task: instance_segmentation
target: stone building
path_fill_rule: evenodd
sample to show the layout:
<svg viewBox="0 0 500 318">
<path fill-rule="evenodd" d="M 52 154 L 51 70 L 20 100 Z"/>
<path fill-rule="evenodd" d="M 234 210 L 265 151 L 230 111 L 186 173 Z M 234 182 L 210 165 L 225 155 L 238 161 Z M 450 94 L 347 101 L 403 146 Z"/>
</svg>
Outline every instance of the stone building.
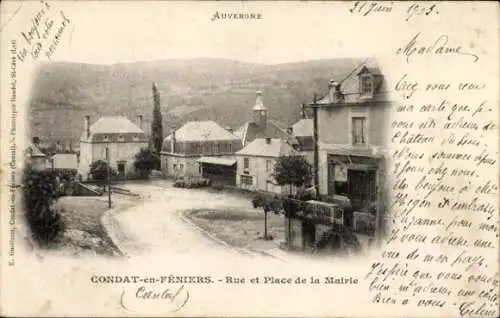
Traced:
<svg viewBox="0 0 500 318">
<path fill-rule="evenodd" d="M 272 175 L 276 161 L 281 156 L 301 155 L 291 145 L 279 138 L 257 138 L 235 154 L 237 159 L 237 174 L 236 183 L 238 187 L 250 190 L 259 191 L 263 191 L 281 194 L 289 194 L 289 187 L 277 185 Z"/>
<path fill-rule="evenodd" d="M 347 199 L 354 213 L 364 213 L 373 215 L 374 223 L 376 217 L 385 211 L 385 206 L 387 191 L 385 183 L 389 117 L 392 105 L 383 73 L 375 63 L 369 62 L 358 67 L 346 78 L 341 81 L 330 81 L 328 94 L 309 105 L 317 108 L 318 148 L 318 167 L 319 194 L 330 199 L 342 201 Z"/>
<path fill-rule="evenodd" d="M 97 160 L 101 160 L 106 161 L 106 148 L 109 148 L 109 154 L 110 166 L 118 172 L 120 178 L 128 178 L 135 177 L 137 174 L 134 166 L 135 156 L 141 149 L 148 146 L 148 140 L 142 128 L 142 116 L 137 116 L 137 124 L 132 123 L 130 120 L 122 116 L 104 116 L 91 125 L 90 122 L 90 116 L 85 116 L 84 129 L 80 141 L 80 161 L 78 167 L 78 171 L 84 181 L 90 178 L 90 165 Z"/>
<path fill-rule="evenodd" d="M 222 173 L 232 173 L 234 179 L 236 161 L 234 157 L 234 153 L 242 148 L 241 140 L 231 132 L 212 121 L 193 121 L 185 124 L 180 129 L 173 129 L 171 134 L 164 139 L 161 154 L 161 167 L 162 171 L 165 176 L 174 178 L 188 176 L 202 176 L 203 166 L 210 171 L 210 176 L 219 171 Z"/>
</svg>

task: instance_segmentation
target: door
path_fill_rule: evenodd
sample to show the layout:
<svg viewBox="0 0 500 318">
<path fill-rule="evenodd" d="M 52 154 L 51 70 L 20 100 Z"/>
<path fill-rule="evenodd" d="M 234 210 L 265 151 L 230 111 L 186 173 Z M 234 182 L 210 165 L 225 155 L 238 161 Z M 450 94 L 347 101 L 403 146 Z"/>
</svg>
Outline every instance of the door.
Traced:
<svg viewBox="0 0 500 318">
<path fill-rule="evenodd" d="M 124 177 L 125 175 L 125 163 L 118 163 L 117 165 L 117 169 L 120 176 L 120 177 Z"/>
<path fill-rule="evenodd" d="M 369 203 L 376 201 L 376 171 L 374 170 L 360 171 L 362 170 L 348 170 L 348 177 L 349 180 L 348 185 L 348 189 L 349 197 L 353 203 L 353 205 L 360 205 L 359 208 L 363 207 Z"/>
<path fill-rule="evenodd" d="M 335 166 L 333 163 L 329 162 L 327 166 L 328 166 L 328 174 L 327 178 L 328 182 L 328 194 L 331 195 L 335 194 Z"/>
</svg>

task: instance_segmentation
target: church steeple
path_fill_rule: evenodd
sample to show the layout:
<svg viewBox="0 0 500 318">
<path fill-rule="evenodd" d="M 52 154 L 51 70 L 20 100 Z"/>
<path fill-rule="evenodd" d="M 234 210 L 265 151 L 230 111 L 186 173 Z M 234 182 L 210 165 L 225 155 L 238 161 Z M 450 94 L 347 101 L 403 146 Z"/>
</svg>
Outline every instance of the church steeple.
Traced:
<svg viewBox="0 0 500 318">
<path fill-rule="evenodd" d="M 267 121 L 267 110 L 263 103 L 262 98 L 262 91 L 257 91 L 256 94 L 256 100 L 255 105 L 253 108 L 253 120 L 256 125 L 263 127 L 266 125 Z"/>
</svg>

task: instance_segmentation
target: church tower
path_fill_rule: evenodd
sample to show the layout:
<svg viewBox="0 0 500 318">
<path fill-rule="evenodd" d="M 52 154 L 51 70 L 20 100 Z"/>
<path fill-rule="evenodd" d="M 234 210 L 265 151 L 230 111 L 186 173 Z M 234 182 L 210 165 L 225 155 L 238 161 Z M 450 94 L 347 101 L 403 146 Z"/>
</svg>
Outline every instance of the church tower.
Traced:
<svg viewBox="0 0 500 318">
<path fill-rule="evenodd" d="M 253 108 L 253 121 L 257 126 L 261 127 L 265 127 L 267 123 L 267 110 L 263 104 L 262 97 L 262 91 L 257 91 L 256 95 L 256 100 L 255 105 Z"/>
</svg>

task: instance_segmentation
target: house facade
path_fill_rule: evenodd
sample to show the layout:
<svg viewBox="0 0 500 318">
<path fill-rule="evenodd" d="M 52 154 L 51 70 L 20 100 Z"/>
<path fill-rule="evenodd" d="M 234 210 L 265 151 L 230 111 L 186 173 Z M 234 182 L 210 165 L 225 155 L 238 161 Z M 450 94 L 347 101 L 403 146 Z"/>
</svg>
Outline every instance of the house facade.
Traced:
<svg viewBox="0 0 500 318">
<path fill-rule="evenodd" d="M 272 175 L 276 161 L 280 156 L 301 155 L 293 147 L 283 140 L 278 138 L 260 138 L 254 140 L 245 147 L 236 153 L 237 166 L 236 185 L 241 188 L 256 191 L 263 191 L 280 194 L 288 194 L 289 191 L 287 187 L 277 185 Z"/>
<path fill-rule="evenodd" d="M 108 116 L 102 117 L 90 126 L 90 116 L 85 116 L 84 129 L 80 141 L 80 158 L 78 170 L 83 180 L 87 180 L 91 178 L 90 173 L 90 165 L 97 160 L 107 161 L 106 154 L 106 148 L 110 149 L 109 150 L 110 167 L 117 171 L 120 178 L 128 178 L 136 176 L 136 171 L 134 166 L 135 156 L 141 149 L 148 146 L 148 141 L 142 128 L 142 116 L 138 116 L 136 125 L 123 116 Z"/>
<path fill-rule="evenodd" d="M 384 210 L 385 195 L 388 193 L 385 184 L 386 164 L 388 136 L 388 120 L 391 109 L 391 102 L 384 77 L 377 65 L 364 64 L 357 68 L 341 83 L 330 81 L 328 94 L 309 106 L 317 107 L 319 194 L 331 198 L 348 199 L 355 213 L 363 211 L 375 215 L 377 210 Z"/>
<path fill-rule="evenodd" d="M 209 165 L 212 172 L 216 170 L 213 166 L 226 166 L 233 167 L 228 170 L 235 170 L 236 160 L 235 162 L 234 153 L 242 148 L 241 140 L 231 132 L 212 121 L 193 121 L 187 123 L 180 128 L 172 130 L 172 133 L 164 139 L 161 154 L 161 168 L 164 176 L 176 178 L 187 176 L 202 176 L 202 169 L 204 164 Z"/>
</svg>

